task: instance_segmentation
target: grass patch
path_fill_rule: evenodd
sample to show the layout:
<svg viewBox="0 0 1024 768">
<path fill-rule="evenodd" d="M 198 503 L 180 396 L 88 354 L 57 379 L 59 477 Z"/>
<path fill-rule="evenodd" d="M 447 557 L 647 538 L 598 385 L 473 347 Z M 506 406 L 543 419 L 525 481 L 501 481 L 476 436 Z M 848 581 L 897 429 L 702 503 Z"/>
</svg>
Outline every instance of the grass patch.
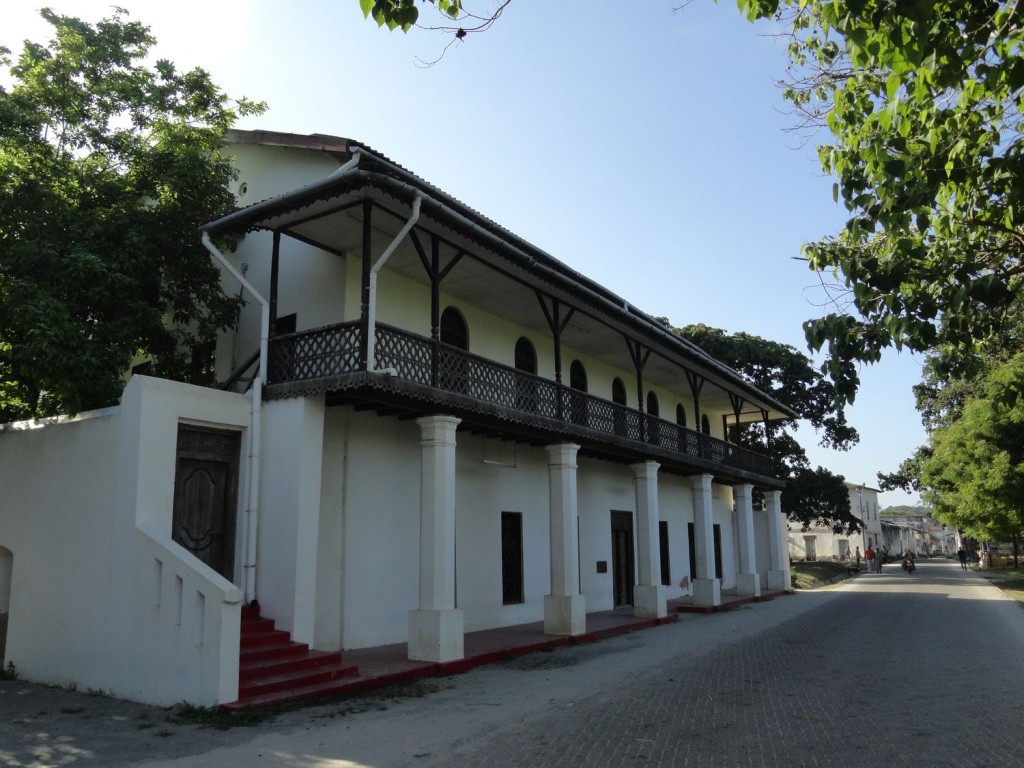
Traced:
<svg viewBox="0 0 1024 768">
<path fill-rule="evenodd" d="M 812 561 L 808 562 L 799 562 L 791 563 L 792 586 L 797 589 L 813 589 L 830 584 L 838 577 L 847 577 L 848 573 L 846 564 L 841 562 L 823 561 Z"/>
<path fill-rule="evenodd" d="M 198 706 L 187 703 L 181 703 L 166 717 L 167 721 L 179 725 L 194 725 L 213 728 L 217 730 L 226 730 L 237 727 L 249 727 L 257 725 L 273 717 L 278 710 L 271 708 L 256 708 L 237 711 L 224 710 L 217 707 L 210 707 Z"/>
<path fill-rule="evenodd" d="M 1007 596 L 1013 599 L 1024 607 L 1024 577 L 1017 579 L 1009 579 L 999 582 L 993 582 L 1002 589 Z"/>
<path fill-rule="evenodd" d="M 0 669 L 0 680 L 6 680 L 10 681 L 17 680 L 18 674 L 15 666 L 13 662 L 9 661 L 8 662 L 5 668 Z"/>
<path fill-rule="evenodd" d="M 1006 595 L 1024 607 L 1024 568 L 1001 567 L 988 569 L 976 569 L 977 572 L 996 586 L 1003 590 Z"/>
</svg>

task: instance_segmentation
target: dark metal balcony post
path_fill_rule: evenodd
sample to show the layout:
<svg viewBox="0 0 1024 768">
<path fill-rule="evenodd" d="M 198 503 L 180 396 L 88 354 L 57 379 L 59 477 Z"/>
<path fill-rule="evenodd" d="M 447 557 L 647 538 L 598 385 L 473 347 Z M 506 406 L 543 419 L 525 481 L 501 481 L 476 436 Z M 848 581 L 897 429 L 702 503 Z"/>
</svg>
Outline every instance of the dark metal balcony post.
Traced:
<svg viewBox="0 0 1024 768">
<path fill-rule="evenodd" d="M 740 396 L 730 392 L 729 395 L 730 402 L 734 413 L 736 430 L 735 433 L 735 444 L 740 445 L 740 424 L 742 408 L 746 401 Z M 727 436 L 727 417 L 723 414 L 723 434 Z"/>
<path fill-rule="evenodd" d="M 644 351 L 641 343 L 630 340 L 627 336 L 625 340 L 636 371 L 638 410 L 640 414 L 640 442 L 648 442 L 648 436 L 649 432 L 645 409 L 643 375 L 643 371 L 652 351 L 648 348 Z"/>
<path fill-rule="evenodd" d="M 431 282 L 431 316 L 430 320 L 431 330 L 431 385 L 437 388 L 439 380 L 440 334 L 440 279 L 439 275 L 440 267 L 440 243 L 437 235 L 431 234 L 431 253 L 430 266 L 428 271 Z"/>
<path fill-rule="evenodd" d="M 359 353 L 360 367 L 365 370 L 368 356 L 369 306 L 371 259 L 371 243 L 372 229 L 371 225 L 372 203 L 368 199 L 363 201 L 363 217 L 361 257 L 361 303 L 360 326 Z"/>
<path fill-rule="evenodd" d="M 562 383 L 561 334 L 575 313 L 575 309 L 570 307 L 564 318 L 560 316 L 561 303 L 556 299 L 551 299 L 551 305 L 549 309 L 547 298 L 538 290 L 536 294 L 552 334 L 554 351 L 556 389 L 558 393 L 557 410 L 557 416 L 558 420 L 564 420 L 564 411 L 565 389 Z"/>
<path fill-rule="evenodd" d="M 695 429 L 698 434 L 703 434 L 702 425 L 700 403 L 700 393 L 705 382 L 704 378 L 693 372 L 686 370 L 686 377 L 689 384 L 694 402 L 695 413 L 694 418 Z M 697 442 L 701 450 L 702 457 L 705 452 L 705 441 L 701 440 Z"/>
<path fill-rule="evenodd" d="M 275 230 L 273 234 L 270 284 L 270 288 L 268 300 L 269 308 L 269 332 L 271 337 L 276 336 L 277 332 L 276 326 L 278 315 L 277 305 L 278 301 L 279 270 L 280 254 L 280 232 Z"/>
</svg>

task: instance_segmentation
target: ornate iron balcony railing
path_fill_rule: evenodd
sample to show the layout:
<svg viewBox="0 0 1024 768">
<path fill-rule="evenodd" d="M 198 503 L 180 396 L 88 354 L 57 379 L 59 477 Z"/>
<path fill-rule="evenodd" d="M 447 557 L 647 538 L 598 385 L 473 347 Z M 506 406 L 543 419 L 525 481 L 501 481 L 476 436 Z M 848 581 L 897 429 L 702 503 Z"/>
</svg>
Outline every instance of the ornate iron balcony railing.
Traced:
<svg viewBox="0 0 1024 768">
<path fill-rule="evenodd" d="M 526 418 L 535 417 L 564 424 L 568 431 L 594 437 L 636 442 L 763 476 L 772 475 L 769 458 L 754 451 L 650 415 L 468 353 L 433 340 L 384 325 L 377 324 L 375 354 L 379 370 L 387 370 L 398 379 L 505 409 Z M 281 384 L 325 382 L 323 389 L 341 388 L 344 377 L 364 371 L 360 355 L 361 327 L 356 321 L 275 337 L 269 341 L 269 384 Z"/>
</svg>

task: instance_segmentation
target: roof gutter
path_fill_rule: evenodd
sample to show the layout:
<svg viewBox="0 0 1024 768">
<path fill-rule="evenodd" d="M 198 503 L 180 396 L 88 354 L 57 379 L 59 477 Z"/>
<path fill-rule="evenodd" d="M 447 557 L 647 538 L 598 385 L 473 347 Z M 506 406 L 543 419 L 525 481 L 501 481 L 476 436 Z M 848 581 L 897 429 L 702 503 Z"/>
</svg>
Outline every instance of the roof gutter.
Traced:
<svg viewBox="0 0 1024 768">
<path fill-rule="evenodd" d="M 456 210 L 457 202 L 438 199 L 447 195 L 403 168 L 363 147 L 353 145 L 348 148 L 355 160 L 361 152 L 369 162 L 362 168 L 356 168 L 352 160 L 327 177 L 297 190 L 270 198 L 247 208 L 237 210 L 201 226 L 202 231 L 220 232 L 241 227 L 247 229 L 263 218 L 270 218 L 286 207 L 295 208 L 332 191 L 342 183 L 350 181 L 372 184 L 419 199 L 440 219 L 449 221 L 461 229 L 468 230 L 498 252 L 513 257 L 525 269 L 556 285 L 566 285 L 589 296 L 596 306 L 613 317 L 625 313 L 630 319 L 642 322 L 646 331 L 655 333 L 672 346 L 685 347 L 706 366 L 716 371 L 733 384 L 791 418 L 800 418 L 791 409 L 750 385 L 734 370 L 714 359 L 696 345 L 674 334 L 652 321 L 650 317 L 603 287 L 566 266 L 559 270 L 544 262 L 560 263 L 553 257 L 538 250 L 536 254 L 528 252 L 533 248 L 509 231 L 506 237 L 494 232 L 493 228 Z M 373 348 L 372 336 L 368 347 Z"/>
<path fill-rule="evenodd" d="M 243 564 L 243 585 L 246 603 L 252 603 L 256 598 L 257 556 L 257 544 L 259 513 L 261 469 L 262 387 L 267 375 L 267 358 L 270 314 L 269 303 L 226 258 L 212 242 L 208 233 L 202 231 L 202 243 L 217 262 L 223 267 L 254 297 L 261 307 L 259 358 L 258 372 L 252 383 L 251 392 L 248 474 L 245 495 L 245 560 Z"/>
<path fill-rule="evenodd" d="M 371 268 L 369 278 L 369 292 L 367 318 L 367 355 L 366 368 L 367 372 L 381 372 L 396 375 L 397 371 L 391 368 L 378 371 L 376 367 L 375 346 L 377 283 L 379 272 L 398 246 L 402 242 L 419 219 L 422 200 L 422 195 L 417 193 L 412 205 L 412 212 L 410 217 L 406 222 Z"/>
</svg>

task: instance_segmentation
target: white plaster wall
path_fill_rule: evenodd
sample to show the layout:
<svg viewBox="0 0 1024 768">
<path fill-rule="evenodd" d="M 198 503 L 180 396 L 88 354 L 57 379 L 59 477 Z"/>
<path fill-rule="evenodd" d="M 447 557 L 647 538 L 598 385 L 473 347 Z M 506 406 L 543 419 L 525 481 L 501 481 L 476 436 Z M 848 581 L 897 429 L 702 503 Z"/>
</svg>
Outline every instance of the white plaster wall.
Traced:
<svg viewBox="0 0 1024 768">
<path fill-rule="evenodd" d="M 135 376 L 124 390 L 121 406 L 34 428 L 14 424 L 0 429 L 0 546 L 11 552 L 10 607 L 6 656 L 26 679 L 107 691 L 126 698 L 166 705 L 184 700 L 206 705 L 237 697 L 239 604 L 241 591 L 170 541 L 177 423 L 182 420 L 241 427 L 249 420 L 245 397 Z"/>
<path fill-rule="evenodd" d="M 283 235 L 281 239 L 281 263 L 278 300 L 278 316 L 297 313 L 297 331 L 338 322 L 344 315 L 346 290 L 346 260 Z M 229 145 L 226 152 L 234 155 L 239 177 L 233 186 L 239 206 L 246 206 L 319 180 L 338 168 L 340 163 L 325 154 L 313 151 L 250 145 Z M 250 295 L 243 295 L 246 304 L 241 311 L 238 334 L 225 333 L 218 342 L 217 375 L 224 378 L 258 348 L 260 308 Z M 269 300 L 272 235 L 267 232 L 253 232 L 246 236 L 234 252 L 225 254 L 230 262 L 240 270 L 245 266 L 245 278 Z M 221 282 L 228 295 L 239 295 L 239 284 L 229 276 Z"/>
<path fill-rule="evenodd" d="M 344 481 L 344 615 L 344 648 L 351 649 L 402 642 L 407 639 L 408 612 L 418 607 L 420 459 L 420 430 L 414 421 L 373 415 L 367 412 L 351 413 Z M 328 422 L 329 439 L 337 439 L 337 425 Z"/>
<path fill-rule="evenodd" d="M 317 577 L 318 532 L 321 513 L 321 476 L 324 441 L 325 406 L 323 396 L 270 401 L 264 404 L 263 474 L 260 500 L 261 506 L 258 554 L 257 589 L 263 615 L 275 620 L 279 628 L 291 632 L 296 642 L 314 643 Z"/>
<path fill-rule="evenodd" d="M 344 571 L 345 495 L 349 444 L 348 439 L 351 410 L 346 408 L 327 408 L 325 415 L 323 438 L 323 450 L 316 581 L 316 618 L 314 644 L 316 648 L 324 650 L 340 650 L 343 646 L 343 601 L 345 589 Z"/>
<path fill-rule="evenodd" d="M 406 641 L 409 611 L 418 607 L 420 430 L 414 422 L 341 407 L 327 409 L 323 430 L 323 464 L 318 511 L 319 537 L 316 554 L 315 647 L 353 649 Z M 544 596 L 550 589 L 550 564 L 547 455 L 543 448 L 517 445 L 458 431 L 456 455 L 456 606 L 463 611 L 466 632 L 542 620 Z M 583 457 L 579 460 L 578 481 L 581 592 L 586 596 L 588 612 L 612 609 L 610 510 L 636 511 L 633 472 L 628 466 Z M 687 523 L 694 519 L 690 478 L 659 475 L 659 518 L 668 522 L 672 584 L 667 591 L 670 598 L 689 593 Z M 524 604 L 503 606 L 501 596 L 500 519 L 502 511 L 522 513 L 524 538 Z M 734 586 L 736 563 L 730 488 L 714 486 L 714 521 L 722 525 L 724 587 Z M 596 562 L 608 561 L 609 573 L 597 574 Z M 269 578 L 269 565 L 261 570 Z"/>
<path fill-rule="evenodd" d="M 735 516 L 733 510 L 733 499 L 731 487 L 713 484 L 712 495 L 713 523 L 721 525 L 722 573 L 721 589 L 731 589 L 736 587 L 736 575 L 738 568 L 738 545 L 735 528 Z"/>
<path fill-rule="evenodd" d="M 544 450 L 506 442 L 502 444 L 504 465 L 484 461 L 499 450 L 493 446 L 485 446 L 485 438 L 458 432 L 456 508 L 457 518 L 457 607 L 463 610 L 466 631 L 537 621 L 543 619 L 543 596 L 550 593 L 550 546 L 547 454 Z M 523 538 L 524 604 L 502 605 L 501 536 L 501 512 L 517 512 L 522 514 Z"/>
<path fill-rule="evenodd" d="M 109 595 L 113 589 L 111 533 L 115 518 L 118 412 L 114 408 L 40 428 L 6 427 L 0 434 L 0 545 L 13 553 L 6 657 L 25 679 L 59 685 L 74 683 L 84 688 L 107 689 L 107 672 L 114 665 L 116 649 L 103 647 L 105 629 L 112 617 Z"/>
<path fill-rule="evenodd" d="M 239 175 L 234 184 L 234 189 L 239 206 L 247 206 L 281 193 L 318 181 L 339 167 L 339 162 L 327 154 L 314 150 L 246 144 L 230 144 L 225 146 L 225 153 L 234 156 Z M 246 188 L 246 194 L 241 193 L 243 184 Z"/>
<path fill-rule="evenodd" d="M 754 509 L 753 514 L 756 568 L 759 575 L 762 590 L 767 589 L 768 581 L 767 575 L 771 567 L 771 554 L 770 533 L 767 512 L 762 509 Z"/>
<path fill-rule="evenodd" d="M 671 584 L 667 589 L 667 598 L 671 599 L 691 594 L 688 530 L 688 524 L 694 522 L 693 509 L 693 494 L 690 478 L 662 473 L 659 476 L 659 496 L 660 518 L 668 522 L 671 576 Z"/>
<path fill-rule="evenodd" d="M 587 612 L 610 610 L 614 607 L 612 550 L 611 545 L 611 510 L 632 513 L 634 536 L 634 569 L 633 584 L 637 582 L 638 568 L 636 539 L 636 507 L 632 470 L 628 466 L 582 457 L 578 463 L 578 492 L 581 592 L 585 597 Z M 597 561 L 607 561 L 607 573 L 597 573 Z"/>
</svg>

